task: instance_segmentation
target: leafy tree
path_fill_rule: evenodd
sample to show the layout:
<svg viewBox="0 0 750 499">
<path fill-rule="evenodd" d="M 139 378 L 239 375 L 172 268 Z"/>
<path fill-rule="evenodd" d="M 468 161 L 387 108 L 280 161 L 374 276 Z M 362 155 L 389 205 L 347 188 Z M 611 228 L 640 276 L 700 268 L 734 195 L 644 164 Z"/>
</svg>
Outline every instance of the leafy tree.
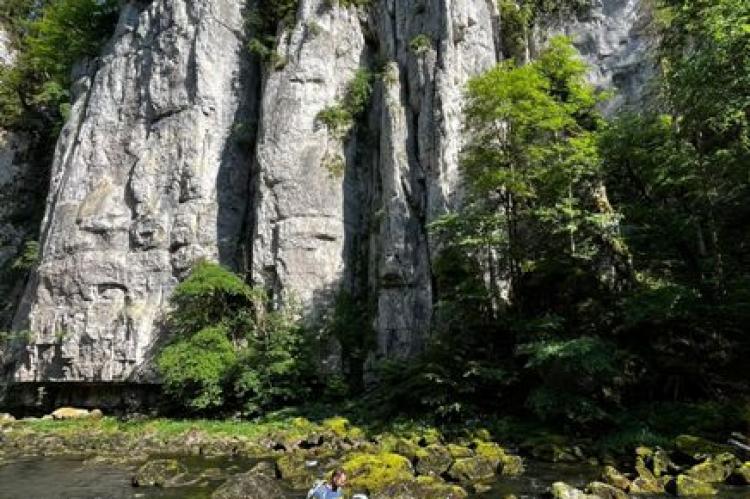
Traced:
<svg viewBox="0 0 750 499">
<path fill-rule="evenodd" d="M 227 401 L 225 386 L 232 371 L 237 362 L 237 354 L 228 338 L 226 329 L 220 326 L 204 328 L 181 341 L 175 342 L 165 348 L 159 355 L 157 364 L 164 380 L 164 389 L 167 394 L 184 404 L 192 412 L 208 412 L 222 408 Z"/>
<path fill-rule="evenodd" d="M 0 8 L 0 16 L 10 28 L 14 48 L 18 54 L 13 66 L 0 68 L 0 114 L 4 126 L 35 126 L 54 136 L 59 128 L 68 103 L 71 72 L 74 64 L 85 58 L 97 56 L 102 45 L 111 34 L 119 9 L 119 3 L 115 0 L 48 0 L 41 2 L 22 0 L 12 0 Z"/>
<path fill-rule="evenodd" d="M 176 287 L 171 298 L 172 310 L 166 323 L 173 336 L 172 340 L 159 354 L 157 364 L 164 381 L 165 390 L 179 405 L 193 412 L 209 413 L 232 408 L 238 408 L 253 414 L 275 407 L 301 400 L 309 393 L 312 378 L 309 361 L 310 349 L 305 333 L 294 320 L 290 312 L 268 310 L 265 292 L 247 284 L 238 276 L 216 264 L 203 261 L 196 264 L 187 278 Z"/>
<path fill-rule="evenodd" d="M 701 1 L 665 0 L 659 3 L 662 26 L 660 93 L 650 105 L 654 112 L 623 115 L 614 121 L 600 140 L 608 186 L 625 217 L 623 231 L 634 253 L 639 286 L 622 298 L 623 320 L 617 329 L 624 345 L 641 356 L 652 382 L 647 392 L 652 397 L 720 397 L 747 389 L 748 369 L 742 362 L 750 348 L 743 326 L 750 317 L 747 299 L 750 286 L 748 260 L 750 193 L 747 166 L 750 156 L 750 138 L 747 113 L 750 91 L 750 33 L 744 28 L 750 19 L 750 4 L 731 0 Z"/>
</svg>

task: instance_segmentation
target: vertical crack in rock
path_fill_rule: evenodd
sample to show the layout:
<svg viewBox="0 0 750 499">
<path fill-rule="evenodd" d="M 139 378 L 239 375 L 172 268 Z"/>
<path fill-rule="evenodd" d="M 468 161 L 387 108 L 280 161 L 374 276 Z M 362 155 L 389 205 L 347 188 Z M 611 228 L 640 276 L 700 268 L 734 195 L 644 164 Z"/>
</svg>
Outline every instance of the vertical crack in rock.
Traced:
<svg viewBox="0 0 750 499">
<path fill-rule="evenodd" d="M 251 238 L 253 279 L 267 288 L 276 303 L 298 302 L 308 320 L 315 321 L 332 300 L 340 285 L 350 256 L 347 252 L 346 208 L 355 192 L 347 181 L 346 171 L 338 171 L 355 155 L 356 141 L 341 137 L 321 124 L 317 117 L 322 110 L 339 102 L 359 69 L 367 66 L 367 49 L 358 11 L 353 8 L 328 7 L 324 0 L 303 0 L 300 5 L 297 23 L 289 32 L 283 34 L 277 51 L 283 61 L 283 67 L 270 68 L 264 81 L 260 123 L 253 186 L 254 220 Z"/>
<path fill-rule="evenodd" d="M 461 105 L 463 89 L 469 78 L 486 70 L 496 63 L 497 51 L 493 26 L 497 16 L 493 3 L 482 0 L 426 0 L 419 2 L 396 1 L 379 3 L 376 22 L 390 66 L 382 103 L 380 186 L 381 206 L 380 229 L 376 236 L 373 266 L 379 270 L 373 276 L 377 299 L 378 355 L 399 358 L 411 356 L 421 351 L 431 328 L 434 293 L 431 271 L 431 238 L 425 227 L 458 201 L 458 155 L 461 145 Z"/>
</svg>

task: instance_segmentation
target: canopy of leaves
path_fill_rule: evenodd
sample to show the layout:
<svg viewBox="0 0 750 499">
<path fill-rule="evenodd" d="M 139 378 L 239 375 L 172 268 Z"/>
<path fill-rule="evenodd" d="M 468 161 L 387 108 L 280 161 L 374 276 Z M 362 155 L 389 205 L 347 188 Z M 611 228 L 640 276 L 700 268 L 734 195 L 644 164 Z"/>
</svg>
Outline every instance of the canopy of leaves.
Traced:
<svg viewBox="0 0 750 499">
<path fill-rule="evenodd" d="M 292 316 L 293 311 L 268 311 L 265 292 L 246 284 L 241 277 L 214 263 L 204 261 L 196 263 L 188 277 L 175 288 L 171 300 L 172 310 L 166 323 L 174 338 L 159 354 L 157 362 L 166 392 L 178 406 L 196 413 L 209 413 L 237 409 L 254 414 L 303 399 L 309 392 L 314 378 L 310 363 L 311 348 L 306 335 Z"/>
</svg>

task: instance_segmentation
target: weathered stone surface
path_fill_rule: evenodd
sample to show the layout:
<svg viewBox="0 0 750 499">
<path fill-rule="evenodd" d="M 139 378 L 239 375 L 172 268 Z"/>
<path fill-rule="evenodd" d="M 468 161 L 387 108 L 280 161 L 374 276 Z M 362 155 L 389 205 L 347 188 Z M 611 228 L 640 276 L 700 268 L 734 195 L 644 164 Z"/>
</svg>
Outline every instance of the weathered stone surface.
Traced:
<svg viewBox="0 0 750 499">
<path fill-rule="evenodd" d="M 713 483 L 724 482 L 730 475 L 737 466 L 739 462 L 735 456 L 729 453 L 722 453 L 708 458 L 705 462 L 697 464 L 688 470 L 685 474 L 691 477 L 704 482 Z"/>
<path fill-rule="evenodd" d="M 551 486 L 550 495 L 555 499 L 598 499 L 598 496 L 592 494 L 588 494 L 570 485 L 563 482 L 556 482 Z"/>
<path fill-rule="evenodd" d="M 175 483 L 177 479 L 184 475 L 187 471 L 184 465 L 173 459 L 160 459 L 146 462 L 135 474 L 132 479 L 132 483 L 134 487 L 166 487 Z"/>
<path fill-rule="evenodd" d="M 125 2 L 116 32 L 99 60 L 83 64 L 77 73 L 71 117 L 58 143 L 41 237 L 41 264 L 28 285 L 13 327 L 33 332 L 31 344 L 19 354 L 12 378 L 19 382 L 50 381 L 112 382 L 153 380 L 148 363 L 160 340 L 159 325 L 174 286 L 196 260 L 204 257 L 250 273 L 253 280 L 270 290 L 274 304 L 298 303 L 306 320 L 318 320 L 340 289 L 367 296 L 375 306 L 373 324 L 378 336 L 375 357 L 405 358 L 421 351 L 433 325 L 432 262 L 440 246 L 425 227 L 460 202 L 459 169 L 463 92 L 468 79 L 499 62 L 501 22 L 496 3 L 483 0 L 429 0 L 416 9 L 413 2 L 374 0 L 367 11 L 325 0 L 301 0 L 295 23 L 283 29 L 274 64 L 257 71 L 245 48 L 244 0 L 155 0 L 151 2 Z M 591 79 L 600 86 L 620 85 L 621 94 L 612 107 L 635 100 L 649 71 L 648 40 L 642 28 L 648 15 L 641 0 L 602 0 L 584 17 L 538 27 L 537 46 L 553 32 L 567 32 L 592 65 Z M 340 100 L 358 69 L 378 66 L 371 103 L 349 135 L 330 131 L 316 119 L 320 111 Z M 416 51 L 410 43 L 419 36 L 430 43 Z M 14 250 L 26 236 L 15 235 Z"/>
<path fill-rule="evenodd" d="M 562 18 L 548 20 L 552 27 L 543 31 L 545 35 L 561 33 L 571 37 L 574 43 L 592 68 L 589 74 L 589 80 L 600 88 L 608 88 L 617 90 L 615 96 L 607 102 L 604 109 L 605 113 L 612 113 L 624 105 L 633 105 L 639 103 L 648 90 L 648 81 L 655 73 L 656 66 L 651 56 L 655 47 L 655 39 L 649 32 L 649 24 L 651 20 L 651 8 L 648 3 L 641 0 L 603 0 L 593 3 L 590 11 L 578 17 L 567 15 Z"/>
<path fill-rule="evenodd" d="M 734 469 L 730 476 L 729 481 L 734 484 L 741 485 L 745 486 L 750 485 L 750 462 L 746 462 Z"/>
<path fill-rule="evenodd" d="M 419 449 L 416 455 L 417 462 L 416 463 L 416 472 L 422 475 L 432 475 L 439 476 L 448 470 L 453 462 L 450 452 L 443 446 L 436 444 Z"/>
<path fill-rule="evenodd" d="M 710 484 L 686 475 L 680 474 L 676 480 L 676 495 L 680 497 L 689 496 L 704 496 L 715 495 L 719 492 L 710 485 Z"/>
<path fill-rule="evenodd" d="M 459 482 L 466 483 L 479 482 L 491 480 L 495 477 L 496 465 L 490 459 L 479 456 L 457 459 L 450 468 L 447 473 L 450 478 Z"/>
<path fill-rule="evenodd" d="M 119 381 L 148 379 L 140 372 L 158 339 L 157 324 L 171 290 L 193 262 L 202 257 L 232 266 L 242 236 L 249 174 L 249 149 L 235 137 L 236 126 L 249 120 L 253 75 L 247 73 L 245 60 L 243 2 L 235 0 L 156 0 L 154 2 L 125 2 L 115 34 L 99 60 L 89 63 L 76 78 L 71 116 L 60 137 L 54 159 L 47 210 L 41 232 L 41 262 L 18 313 L 15 327 L 35 332 L 14 373 L 14 381 Z"/>
<path fill-rule="evenodd" d="M 592 482 L 587 487 L 587 491 L 591 494 L 601 499 L 628 499 L 628 495 L 620 489 L 611 485 L 600 482 Z"/>
<path fill-rule="evenodd" d="M 94 418 L 100 418 L 101 416 L 100 410 L 95 416 L 89 411 L 85 409 L 74 408 L 70 407 L 63 407 L 56 410 L 51 413 L 52 419 L 59 420 L 81 419 Z"/>
<path fill-rule="evenodd" d="M 393 485 L 383 490 L 372 495 L 370 499 L 429 499 L 436 498 L 455 499 L 464 498 L 468 496 L 467 492 L 462 488 L 454 484 L 449 484 L 435 477 L 420 476 L 413 480 Z"/>
<path fill-rule="evenodd" d="M 283 499 L 285 496 L 280 486 L 275 479 L 261 470 L 255 468 L 246 473 L 232 476 L 211 495 L 211 499 Z"/>
<path fill-rule="evenodd" d="M 632 482 L 624 475 L 612 466 L 605 466 L 605 467 L 602 473 L 602 480 L 606 483 L 624 491 L 628 491 Z"/>
</svg>

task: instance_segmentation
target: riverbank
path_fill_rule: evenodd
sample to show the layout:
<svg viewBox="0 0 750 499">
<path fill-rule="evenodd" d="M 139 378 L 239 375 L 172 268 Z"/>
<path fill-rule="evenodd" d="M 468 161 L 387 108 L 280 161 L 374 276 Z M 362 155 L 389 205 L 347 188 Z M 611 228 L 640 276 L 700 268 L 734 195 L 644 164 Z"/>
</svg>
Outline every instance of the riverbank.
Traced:
<svg viewBox="0 0 750 499">
<path fill-rule="evenodd" d="M 597 453 L 587 439 L 574 440 L 551 434 L 528 435 L 513 442 L 499 440 L 498 433 L 476 423 L 448 429 L 406 422 L 372 428 L 359 427 L 342 417 L 330 417 L 314 421 L 282 413 L 258 421 L 149 419 L 142 416 L 119 419 L 92 412 L 73 419 L 28 418 L 21 421 L 0 418 L 0 466 L 19 466 L 24 463 L 78 463 L 82 468 L 101 467 L 111 473 L 127 473 L 139 490 L 183 489 L 185 496 L 222 498 L 246 497 L 304 497 L 305 489 L 336 467 L 342 467 L 350 474 L 350 492 L 367 492 L 371 498 L 491 497 L 501 498 L 517 493 L 543 494 L 547 490 L 559 497 L 575 497 L 580 492 L 557 481 L 589 489 L 590 497 L 624 497 L 626 493 L 689 495 L 695 491 L 726 496 L 750 493 L 750 464 L 738 449 L 699 437 L 682 435 L 663 446 L 637 446 L 628 456 Z"/>
</svg>

